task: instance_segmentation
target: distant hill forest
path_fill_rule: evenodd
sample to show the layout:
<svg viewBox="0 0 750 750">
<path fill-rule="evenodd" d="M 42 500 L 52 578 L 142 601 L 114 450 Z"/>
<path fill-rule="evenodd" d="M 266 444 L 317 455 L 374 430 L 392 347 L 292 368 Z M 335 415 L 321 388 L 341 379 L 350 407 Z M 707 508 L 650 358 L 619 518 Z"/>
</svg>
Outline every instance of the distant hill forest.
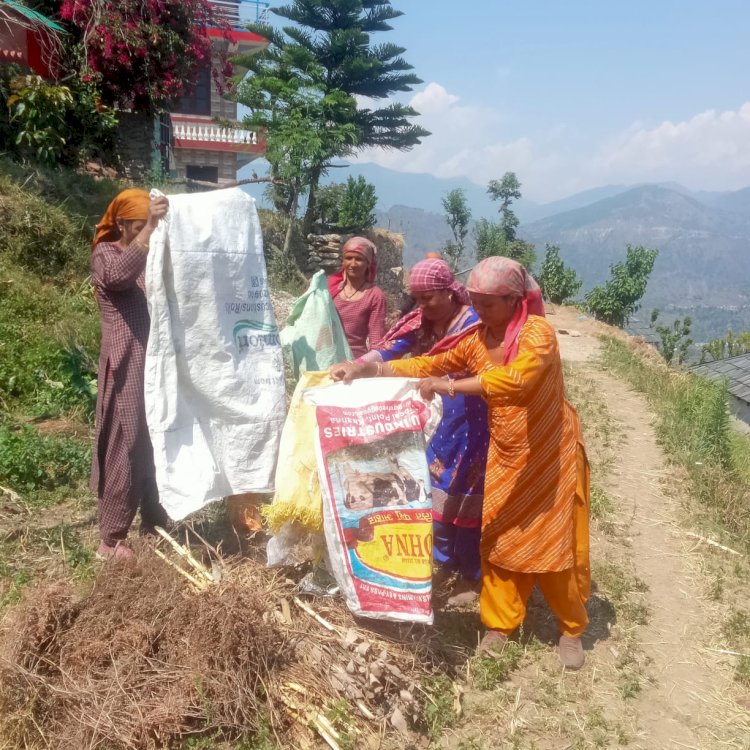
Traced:
<svg viewBox="0 0 750 750">
<path fill-rule="evenodd" d="M 728 193 L 691 192 L 677 185 L 644 185 L 630 188 L 603 188 L 548 205 L 548 208 L 578 206 L 522 225 L 519 235 L 535 244 L 540 260 L 547 242 L 560 245 L 562 259 L 577 271 L 584 281 L 582 292 L 605 280 L 611 264 L 624 258 L 626 244 L 642 245 L 660 250 L 643 304 L 640 318 L 631 322 L 634 329 L 646 326 L 652 309 L 662 310 L 662 320 L 689 315 L 694 319 L 693 336 L 696 341 L 704 341 L 724 335 L 730 329 L 736 331 L 750 329 L 750 188 Z M 429 251 L 438 249 L 449 240 L 449 229 L 439 213 L 397 205 L 378 214 L 378 223 L 404 234 L 406 240 L 405 263 L 410 266 Z M 542 214 L 545 207 L 536 206 L 534 212 Z M 594 201 L 586 205 L 579 205 L 588 198 Z"/>
</svg>

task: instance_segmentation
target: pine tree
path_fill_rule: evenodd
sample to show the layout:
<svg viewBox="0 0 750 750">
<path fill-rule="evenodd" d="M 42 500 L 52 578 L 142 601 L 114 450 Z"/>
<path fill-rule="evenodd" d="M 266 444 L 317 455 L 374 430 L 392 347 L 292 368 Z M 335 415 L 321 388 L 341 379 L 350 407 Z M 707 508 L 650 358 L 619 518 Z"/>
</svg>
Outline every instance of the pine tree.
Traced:
<svg viewBox="0 0 750 750">
<path fill-rule="evenodd" d="M 321 67 L 324 96 L 340 92 L 355 97 L 383 100 L 398 92 L 407 92 L 422 82 L 412 71 L 413 67 L 403 59 L 404 48 L 391 43 L 372 44 L 372 34 L 393 30 L 389 22 L 404 14 L 393 8 L 388 0 L 294 0 L 290 4 L 272 9 L 273 13 L 295 24 L 286 26 L 279 32 L 267 25 L 253 25 L 253 30 L 269 39 L 271 43 L 265 53 L 240 59 L 240 63 L 250 71 L 251 77 L 257 73 L 285 82 L 306 72 L 312 64 Z M 357 149 L 372 147 L 409 150 L 430 133 L 410 121 L 419 114 L 411 106 L 394 103 L 373 109 L 358 102 L 352 111 L 340 110 L 335 125 L 355 125 L 357 132 L 356 143 L 343 148 L 332 156 L 342 158 Z M 315 197 L 319 181 L 331 163 L 331 157 L 319 161 L 310 172 L 305 228 L 309 228 L 315 216 Z M 241 86 L 237 100 L 244 104 Z"/>
</svg>

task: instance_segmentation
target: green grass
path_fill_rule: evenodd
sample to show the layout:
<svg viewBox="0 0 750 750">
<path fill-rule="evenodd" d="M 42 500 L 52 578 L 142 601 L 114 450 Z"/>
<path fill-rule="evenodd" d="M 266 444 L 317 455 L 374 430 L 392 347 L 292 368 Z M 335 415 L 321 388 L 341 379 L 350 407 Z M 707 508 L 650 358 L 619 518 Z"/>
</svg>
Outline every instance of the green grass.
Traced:
<svg viewBox="0 0 750 750">
<path fill-rule="evenodd" d="M 656 429 L 658 438 L 671 460 L 684 468 L 689 478 L 691 493 L 697 502 L 693 510 L 710 529 L 722 531 L 731 537 L 731 544 L 750 552 L 750 439 L 733 431 L 729 419 L 727 386 L 687 373 L 677 372 L 637 352 L 625 342 L 612 337 L 602 337 L 603 362 L 606 368 L 623 378 L 644 394 L 657 415 Z"/>
<path fill-rule="evenodd" d="M 737 658 L 734 676 L 736 681 L 745 686 L 750 688 L 750 611 L 742 610 L 736 610 L 729 618 L 722 627 L 721 633 L 729 649 L 736 651 L 740 654 Z"/>
<path fill-rule="evenodd" d="M 77 487 L 89 474 L 91 463 L 91 452 L 89 446 L 74 437 L 40 435 L 34 427 L 23 425 L 16 428 L 0 425 L 0 483 L 10 487 L 19 493 L 28 505 L 44 506 L 59 497 L 59 491 L 69 487 Z"/>
<path fill-rule="evenodd" d="M 337 741 L 341 750 L 355 750 L 357 746 L 358 736 L 357 723 L 350 704 L 347 700 L 341 699 L 334 704 L 326 713 L 326 717 L 331 723 L 339 736 Z"/>
<path fill-rule="evenodd" d="M 590 511 L 592 518 L 601 519 L 605 518 L 612 513 L 614 509 L 614 505 L 611 499 L 605 490 L 598 484 L 592 483 L 590 490 Z"/>
<path fill-rule="evenodd" d="M 452 681 L 446 675 L 438 675 L 424 679 L 421 686 L 425 696 L 421 718 L 431 742 L 437 742 L 442 736 L 445 730 L 454 724 L 457 718 L 454 706 L 454 694 Z"/>
<path fill-rule="evenodd" d="M 87 280 L 93 228 L 120 185 L 109 181 L 98 181 L 67 171 L 22 168 L 4 159 L 0 159 L 0 274 L 0 417 L 56 417 L 74 412 L 81 418 L 91 418 L 95 396 L 93 380 L 99 343 L 98 317 L 92 289 Z"/>
<path fill-rule="evenodd" d="M 524 647 L 515 641 L 507 641 L 502 652 L 495 656 L 486 657 L 478 656 L 473 659 L 471 665 L 472 683 L 480 690 L 492 690 L 508 680 L 510 676 L 518 667 L 524 655 Z"/>
</svg>

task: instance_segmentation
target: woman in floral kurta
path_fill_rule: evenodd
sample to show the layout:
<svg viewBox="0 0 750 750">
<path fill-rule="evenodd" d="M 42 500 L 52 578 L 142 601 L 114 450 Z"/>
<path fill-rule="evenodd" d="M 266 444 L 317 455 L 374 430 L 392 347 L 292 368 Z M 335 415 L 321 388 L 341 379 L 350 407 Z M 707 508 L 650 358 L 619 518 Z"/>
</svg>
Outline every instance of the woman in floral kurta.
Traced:
<svg viewBox="0 0 750 750">
<path fill-rule="evenodd" d="M 444 571 L 459 573 L 456 585 L 448 601 L 449 605 L 467 604 L 479 596 L 481 572 L 479 546 L 488 443 L 487 406 L 479 396 L 456 396 L 455 400 L 444 396 L 442 420 L 427 449 L 433 497 L 433 552 L 435 560 Z M 456 280 L 448 264 L 440 258 L 430 258 L 416 264 L 409 273 L 409 292 L 415 299 L 417 309 L 403 317 L 389 332 L 379 346 L 359 359 L 358 363 L 389 362 L 406 357 L 441 351 L 465 332 L 477 326 L 479 318 L 469 303 L 468 293 Z"/>
</svg>

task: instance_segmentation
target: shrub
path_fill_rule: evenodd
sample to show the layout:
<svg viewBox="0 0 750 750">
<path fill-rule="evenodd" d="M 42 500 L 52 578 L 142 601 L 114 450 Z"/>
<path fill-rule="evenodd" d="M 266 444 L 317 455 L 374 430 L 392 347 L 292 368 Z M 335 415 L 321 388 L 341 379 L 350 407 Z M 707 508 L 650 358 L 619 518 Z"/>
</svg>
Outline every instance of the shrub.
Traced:
<svg viewBox="0 0 750 750">
<path fill-rule="evenodd" d="M 324 230 L 339 226 L 339 209 L 346 189 L 344 183 L 334 183 L 318 188 L 316 195 L 316 211 L 315 222 Z"/>
<path fill-rule="evenodd" d="M 212 46 L 206 28 L 225 26 L 208 0 L 82 0 L 64 0 L 60 8 L 60 16 L 75 28 L 81 36 L 80 46 L 84 64 L 83 82 L 97 82 L 105 103 L 147 112 L 155 111 L 187 93 L 196 79 L 201 68 L 212 65 Z M 214 78 L 222 87 L 232 68 L 223 56 L 213 68 Z"/>
<path fill-rule="evenodd" d="M 474 231 L 475 250 L 477 261 L 492 256 L 505 256 L 517 261 L 530 271 L 536 260 L 536 254 L 533 245 L 523 240 L 518 239 L 508 240 L 506 236 L 506 229 L 499 223 L 483 218 L 476 223 Z"/>
<path fill-rule="evenodd" d="M 374 211 L 377 204 L 377 197 L 375 191 L 375 187 L 367 182 L 361 174 L 356 180 L 350 176 L 347 181 L 340 201 L 338 215 L 338 225 L 350 231 L 359 232 L 371 228 L 375 223 L 375 216 Z"/>
<path fill-rule="evenodd" d="M 547 243 L 545 256 L 538 276 L 538 280 L 544 297 L 554 304 L 563 304 L 572 300 L 581 288 L 583 282 L 578 276 L 574 269 L 566 267 L 559 255 L 560 250 L 559 246 Z"/>
<path fill-rule="evenodd" d="M 65 112 L 73 106 L 73 100 L 69 87 L 48 84 L 41 76 L 35 75 L 18 76 L 10 82 L 10 97 L 6 100 L 11 112 L 10 123 L 14 137 L 15 145 L 21 152 L 43 163 L 53 165 L 58 161 L 63 152 L 69 132 Z"/>
<path fill-rule="evenodd" d="M 611 325 L 625 327 L 633 313 L 638 310 L 646 289 L 658 252 L 641 246 L 635 247 L 628 245 L 625 263 L 613 264 L 610 268 L 610 277 L 604 285 L 595 287 L 586 296 L 586 302 L 589 312 L 596 318 Z"/>
<path fill-rule="evenodd" d="M 25 493 L 40 490 L 52 490 L 64 485 L 73 484 L 87 476 L 91 465 L 91 454 L 89 449 L 76 439 L 63 437 L 42 436 L 33 427 L 26 425 L 15 431 L 5 426 L 0 426 L 0 480 L 6 483 L 18 492 Z"/>
</svg>

